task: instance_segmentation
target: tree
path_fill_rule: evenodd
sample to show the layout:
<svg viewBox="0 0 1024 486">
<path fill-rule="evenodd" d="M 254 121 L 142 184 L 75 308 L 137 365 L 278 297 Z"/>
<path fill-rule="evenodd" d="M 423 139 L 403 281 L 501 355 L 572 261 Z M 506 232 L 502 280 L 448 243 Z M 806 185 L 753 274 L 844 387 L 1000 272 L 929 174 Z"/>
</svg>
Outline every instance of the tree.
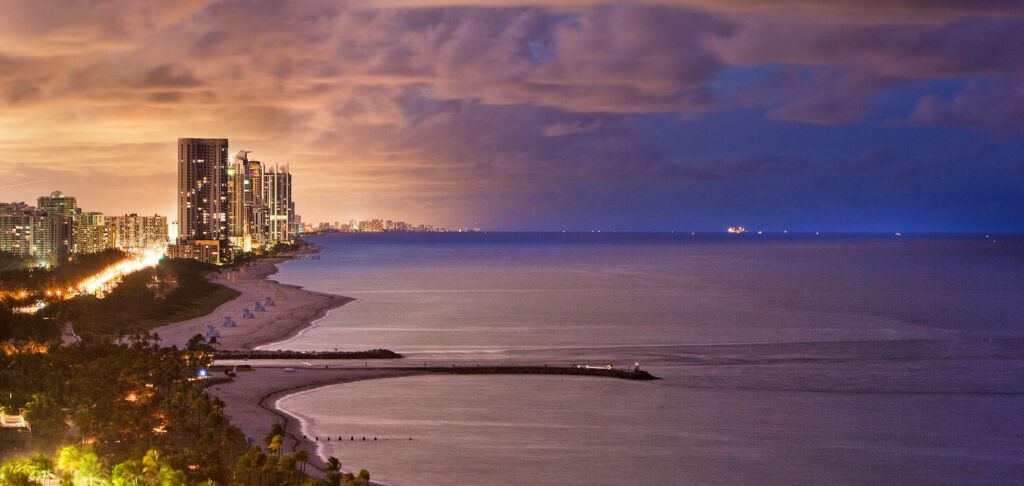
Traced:
<svg viewBox="0 0 1024 486">
<path fill-rule="evenodd" d="M 96 455 L 90 451 L 81 455 L 78 465 L 73 474 L 74 486 L 98 486 L 106 484 L 104 471 Z"/>
<path fill-rule="evenodd" d="M 271 430 L 264 438 L 264 442 L 269 445 L 272 439 L 276 436 L 284 436 L 286 432 L 283 425 L 279 423 L 273 423 Z"/>
<path fill-rule="evenodd" d="M 27 420 L 32 424 L 33 433 L 45 437 L 59 437 L 66 430 L 66 424 L 63 410 L 58 401 L 49 393 L 43 393 L 33 394 L 32 399 L 26 406 L 25 415 Z"/>
<path fill-rule="evenodd" d="M 280 435 L 274 435 L 271 439 L 267 447 L 268 450 L 272 452 L 277 456 L 280 457 L 283 447 L 283 437 Z"/>
<path fill-rule="evenodd" d="M 63 472 L 69 474 L 74 472 L 82 461 L 83 451 L 77 447 L 73 446 L 67 446 L 59 450 L 58 455 L 57 468 Z"/>
<path fill-rule="evenodd" d="M 292 455 L 284 455 L 279 460 L 277 468 L 279 472 L 284 473 L 289 475 L 289 478 L 293 478 L 295 473 L 296 465 L 296 458 Z"/>
<path fill-rule="evenodd" d="M 144 477 L 143 468 L 141 462 L 133 459 L 121 463 L 114 466 L 111 473 L 111 486 L 141 486 Z"/>
<path fill-rule="evenodd" d="M 331 455 L 327 460 L 326 466 L 326 470 L 329 471 L 337 472 L 341 470 L 342 464 L 338 458 Z"/>
<path fill-rule="evenodd" d="M 186 475 L 181 471 L 175 470 L 170 467 L 171 466 L 163 465 L 157 474 L 156 480 L 156 484 L 160 486 L 178 486 L 186 484 Z"/>
<path fill-rule="evenodd" d="M 154 449 L 150 449 L 143 458 L 142 463 L 142 470 L 144 475 L 148 477 L 155 477 L 159 473 L 162 463 L 159 451 Z"/>
<path fill-rule="evenodd" d="M 302 449 L 297 449 L 294 454 L 296 461 L 301 464 L 300 468 L 300 472 L 305 475 L 305 467 L 309 460 L 309 456 L 307 452 Z"/>
</svg>

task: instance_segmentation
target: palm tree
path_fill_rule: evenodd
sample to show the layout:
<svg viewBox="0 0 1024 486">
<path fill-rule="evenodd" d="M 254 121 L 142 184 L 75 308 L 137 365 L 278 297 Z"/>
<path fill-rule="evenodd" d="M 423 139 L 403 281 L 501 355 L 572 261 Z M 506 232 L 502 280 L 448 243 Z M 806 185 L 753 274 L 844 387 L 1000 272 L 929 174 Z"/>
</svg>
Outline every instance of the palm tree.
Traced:
<svg viewBox="0 0 1024 486">
<path fill-rule="evenodd" d="M 186 484 L 186 478 L 183 472 L 175 470 L 170 467 L 165 465 L 166 466 L 161 467 L 156 477 L 158 486 L 177 486 Z"/>
<path fill-rule="evenodd" d="M 144 477 L 142 464 L 137 460 L 128 460 L 113 467 L 111 474 L 111 484 L 114 486 L 138 486 Z"/>
<path fill-rule="evenodd" d="M 54 471 L 54 465 L 52 460 L 46 456 L 41 454 L 32 457 L 29 461 L 32 470 L 31 477 L 35 480 L 40 481 L 47 478 Z"/>
<path fill-rule="evenodd" d="M 160 470 L 161 466 L 160 452 L 154 449 L 150 449 L 145 455 L 142 461 L 142 470 L 144 475 L 151 477 L 156 477 Z"/>
<path fill-rule="evenodd" d="M 74 446 L 69 446 L 62 448 L 59 452 L 57 466 L 60 470 L 66 473 L 69 473 L 76 469 L 81 460 L 82 455 L 83 455 L 81 450 Z"/>
<path fill-rule="evenodd" d="M 281 455 L 283 447 L 283 437 L 280 435 L 274 435 L 271 439 L 268 445 L 267 449 L 272 452 L 278 457 Z"/>
<path fill-rule="evenodd" d="M 300 469 L 300 473 L 305 474 L 304 472 L 306 464 L 308 463 L 309 457 L 308 453 L 304 449 L 299 449 L 294 452 L 294 456 L 297 461 L 301 464 Z"/>
<path fill-rule="evenodd" d="M 106 484 L 105 475 L 96 455 L 91 453 L 88 453 L 83 455 L 77 469 L 74 473 L 74 484 L 77 486 L 96 486 Z"/>
<path fill-rule="evenodd" d="M 327 459 L 326 470 L 328 471 L 337 472 L 341 470 L 342 464 L 338 458 L 332 456 Z"/>
</svg>

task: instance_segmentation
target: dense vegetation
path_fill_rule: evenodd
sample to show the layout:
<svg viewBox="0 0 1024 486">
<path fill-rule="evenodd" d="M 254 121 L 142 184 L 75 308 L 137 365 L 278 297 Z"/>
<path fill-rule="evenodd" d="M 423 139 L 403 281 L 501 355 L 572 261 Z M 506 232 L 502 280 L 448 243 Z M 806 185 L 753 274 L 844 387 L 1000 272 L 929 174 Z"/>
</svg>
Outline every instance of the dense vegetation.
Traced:
<svg viewBox="0 0 1024 486">
<path fill-rule="evenodd" d="M 76 332 L 82 335 L 116 336 L 144 331 L 161 324 L 180 321 L 208 314 L 218 306 L 238 296 L 237 291 L 207 280 L 206 275 L 217 270 L 215 266 L 192 260 L 180 259 L 162 260 L 156 267 L 144 269 L 127 276 L 113 291 L 101 299 L 93 296 L 83 296 L 60 304 L 61 309 L 74 324 Z"/>
<path fill-rule="evenodd" d="M 34 292 L 38 296 L 42 296 L 46 289 L 57 288 L 66 288 L 99 271 L 106 267 L 127 257 L 121 250 L 111 249 L 99 253 L 75 255 L 70 257 L 67 261 L 53 267 L 33 267 L 17 266 L 0 274 L 0 287 L 8 290 L 17 289 L 27 289 L 30 293 Z"/>
<path fill-rule="evenodd" d="M 169 260 L 127 276 L 104 298 L 86 295 L 65 300 L 66 292 L 81 280 L 126 257 L 117 250 L 97 254 L 77 256 L 53 268 L 29 268 L 25 260 L 0 254 L 0 413 L 22 413 L 31 424 L 34 455 L 7 457 L 0 451 L 0 485 L 26 485 L 51 484 L 54 478 L 67 485 L 109 486 L 245 485 L 362 486 L 369 484 L 369 473 L 342 474 L 340 461 L 331 457 L 321 479 L 310 478 L 309 454 L 302 450 L 284 451 L 283 429 L 278 425 L 259 444 L 251 444 L 223 413 L 223 402 L 202 392 L 211 380 L 196 380 L 199 370 L 212 365 L 212 347 L 195 338 L 186 349 L 161 348 L 147 330 L 157 325 L 207 314 L 220 304 L 237 296 L 237 292 L 204 278 L 217 267 L 189 260 Z M 72 322 L 84 341 L 61 347 L 59 338 L 66 322 Z M 43 300 L 49 305 L 34 314 L 15 313 L 13 309 Z"/>
<path fill-rule="evenodd" d="M 205 354 L 158 347 L 145 336 L 132 339 L 132 345 L 117 345 L 101 341 L 54 349 L 45 353 L 16 353 L 9 356 L 0 355 L 0 378 L 9 392 L 0 397 L 0 407 L 10 411 L 22 411 L 31 424 L 36 442 L 53 445 L 76 443 L 88 446 L 59 452 L 61 462 L 69 454 L 78 457 L 73 463 L 91 462 L 85 469 L 106 473 L 120 464 L 143 460 L 146 456 L 159 455 L 158 469 L 165 467 L 193 484 L 209 479 L 224 485 L 231 480 L 233 462 L 248 448 L 242 433 L 227 421 L 222 412 L 223 404 L 207 395 L 189 378 L 195 376 L 198 369 L 209 364 Z M 71 476 L 81 473 L 78 466 L 59 468 Z"/>
<path fill-rule="evenodd" d="M 329 464 L 324 481 L 307 477 L 308 452 L 283 450 L 283 430 L 277 425 L 259 445 L 249 445 L 240 430 L 229 423 L 223 412 L 223 402 L 202 392 L 202 384 L 194 380 L 200 369 L 210 366 L 210 356 L 200 349 L 159 348 L 148 336 L 140 335 L 127 340 L 132 344 L 114 344 L 104 341 L 85 342 L 40 353 L 0 354 L 0 382 L 7 393 L 0 395 L 0 408 L 8 412 L 23 411 L 32 425 L 38 455 L 8 460 L 0 466 L 0 484 L 35 484 L 51 474 L 71 485 L 196 485 L 201 484 L 244 485 L 367 485 L 370 474 L 343 475 Z"/>
<path fill-rule="evenodd" d="M 215 266 L 191 260 L 171 259 L 162 261 L 156 267 L 143 269 L 125 277 L 121 283 L 102 299 L 90 295 L 80 296 L 70 300 L 56 300 L 47 308 L 34 315 L 16 314 L 11 310 L 15 306 L 31 302 L 41 297 L 38 290 L 32 290 L 36 296 L 0 299 L 0 340 L 47 342 L 59 337 L 65 321 L 73 322 L 77 334 L 113 337 L 140 332 L 161 324 L 183 320 L 207 314 L 221 304 L 236 297 L 237 291 L 206 280 L 206 275 L 216 270 Z M 50 269 L 22 270 L 0 274 L 0 291 L 6 291 L 8 295 L 24 289 L 66 288 L 124 257 L 120 252 L 111 251 L 98 254 L 78 257 L 76 261 Z"/>
<path fill-rule="evenodd" d="M 37 314 L 32 315 L 18 314 L 13 311 L 15 307 L 30 304 L 40 300 L 55 302 L 61 301 L 62 297 L 55 295 L 47 295 L 48 291 L 72 287 L 85 278 L 125 258 L 125 254 L 117 250 L 108 250 L 100 253 L 76 256 L 58 266 L 51 268 L 36 267 L 32 268 L 22 266 L 0 273 L 0 341 L 17 341 L 46 342 L 54 340 L 60 335 L 66 316 L 61 306 L 52 306 Z"/>
<path fill-rule="evenodd" d="M 0 273 L 2 273 L 14 270 L 25 268 L 31 264 L 32 260 L 26 257 L 21 257 L 11 253 L 0 251 Z"/>
</svg>

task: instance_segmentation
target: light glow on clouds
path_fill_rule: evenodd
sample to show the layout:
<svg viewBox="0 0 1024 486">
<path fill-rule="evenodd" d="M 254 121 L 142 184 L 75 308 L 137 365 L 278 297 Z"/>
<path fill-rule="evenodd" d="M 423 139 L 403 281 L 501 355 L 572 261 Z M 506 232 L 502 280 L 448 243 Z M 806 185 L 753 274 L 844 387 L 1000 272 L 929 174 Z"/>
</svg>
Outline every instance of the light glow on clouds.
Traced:
<svg viewBox="0 0 1024 486">
<path fill-rule="evenodd" d="M 8 176 L 0 200 L 29 200 L 57 189 L 77 196 L 84 208 L 103 211 L 174 214 L 176 137 L 230 137 L 232 150 L 253 149 L 253 159 L 292 164 L 299 212 L 309 221 L 381 216 L 455 226 L 524 229 L 713 229 L 733 224 L 862 230 L 913 229 L 1024 229 L 1020 198 L 1023 120 L 1024 9 L 1019 2 L 991 0 L 743 1 L 682 0 L 607 2 L 585 1 L 364 0 L 353 3 L 322 0 L 63 1 L 7 0 L 0 21 L 0 167 Z M 880 150 L 893 155 L 878 164 L 862 164 Z"/>
</svg>

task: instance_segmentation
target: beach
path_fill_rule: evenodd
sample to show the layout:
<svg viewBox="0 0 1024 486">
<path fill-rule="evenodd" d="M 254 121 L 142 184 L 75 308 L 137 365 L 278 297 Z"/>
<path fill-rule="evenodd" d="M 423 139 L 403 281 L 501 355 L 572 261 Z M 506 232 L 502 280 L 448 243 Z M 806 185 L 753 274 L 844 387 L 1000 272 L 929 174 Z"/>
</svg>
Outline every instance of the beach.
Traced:
<svg viewBox="0 0 1024 486">
<path fill-rule="evenodd" d="M 319 450 L 317 438 L 305 436 L 301 422 L 276 408 L 276 400 L 295 393 L 328 385 L 367 380 L 411 376 L 424 373 L 410 370 L 373 368 L 306 368 L 294 370 L 280 366 L 253 367 L 252 371 L 239 371 L 233 381 L 217 384 L 209 387 L 207 391 L 225 402 L 224 413 L 235 426 L 239 427 L 251 443 L 263 445 L 262 441 L 275 422 L 285 424 L 285 451 L 303 449 L 309 453 L 310 463 L 318 469 L 323 469 L 325 456 Z M 311 474 L 319 474 L 313 469 Z"/>
<path fill-rule="evenodd" d="M 212 274 L 208 277 L 211 281 L 231 288 L 241 293 L 238 297 L 221 305 L 208 315 L 155 328 L 152 332 L 158 334 L 162 345 L 183 347 L 196 334 L 205 335 L 209 324 L 221 334 L 217 339 L 219 348 L 234 350 L 249 350 L 262 345 L 288 339 L 309 326 L 332 310 L 354 300 L 347 297 L 310 291 L 298 286 L 282 284 L 269 278 L 278 271 L 277 265 L 290 259 L 302 257 L 318 251 L 314 248 L 306 250 L 258 260 L 240 267 L 226 269 Z M 269 296 L 275 305 L 265 307 L 265 311 L 254 312 L 256 303 L 264 304 Z M 231 316 L 238 327 L 223 327 L 225 316 Z M 244 308 L 253 311 L 254 319 L 243 319 Z"/>
<path fill-rule="evenodd" d="M 241 295 L 221 305 L 209 315 L 158 327 L 152 331 L 159 335 L 161 345 L 182 347 L 196 334 L 205 334 L 208 324 L 213 324 L 219 332 L 218 348 L 234 350 L 250 350 L 260 346 L 288 339 L 310 326 L 329 311 L 351 302 L 352 298 L 310 291 L 298 286 L 283 284 L 268 278 L 278 272 L 277 265 L 291 259 L 304 257 L 317 252 L 318 248 L 310 247 L 304 250 L 261 259 L 239 267 L 226 269 L 209 275 L 210 280 L 238 291 Z M 275 401 L 290 394 L 331 384 L 421 374 L 417 371 L 360 368 L 304 369 L 286 372 L 282 365 L 255 365 L 251 371 L 242 371 L 231 381 L 210 386 L 207 391 L 225 402 L 225 414 L 233 424 L 241 429 L 251 443 L 259 445 L 274 423 L 284 423 L 286 428 L 285 451 L 292 451 L 300 448 L 310 452 L 311 474 L 319 475 L 324 465 L 324 456 L 320 454 L 315 439 L 305 439 L 299 421 L 275 408 Z M 253 310 L 256 302 L 264 303 L 269 296 L 276 304 L 256 313 L 253 319 L 242 319 L 243 309 Z M 223 319 L 229 315 L 236 321 L 238 327 L 223 327 Z"/>
</svg>

